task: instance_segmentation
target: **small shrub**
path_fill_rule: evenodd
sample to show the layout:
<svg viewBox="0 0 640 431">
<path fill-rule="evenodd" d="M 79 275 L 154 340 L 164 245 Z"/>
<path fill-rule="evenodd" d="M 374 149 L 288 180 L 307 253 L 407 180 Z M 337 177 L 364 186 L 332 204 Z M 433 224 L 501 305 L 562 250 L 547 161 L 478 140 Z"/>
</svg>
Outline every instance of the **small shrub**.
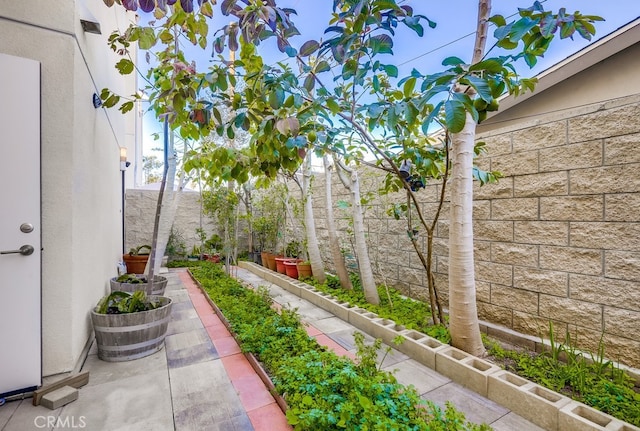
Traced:
<svg viewBox="0 0 640 431">
<path fill-rule="evenodd" d="M 225 274 L 220 266 L 206 264 L 191 270 L 211 298 L 223 312 L 244 351 L 255 354 L 269 373 L 279 393 L 284 396 L 289 407 L 286 417 L 296 430 L 319 431 L 368 429 L 373 430 L 429 430 L 444 431 L 467 430 L 489 430 L 488 426 L 471 424 L 464 419 L 464 415 L 449 404 L 444 410 L 421 399 L 414 388 L 400 385 L 392 374 L 378 369 L 377 356 L 381 341 L 366 347 L 362 334 L 356 336 L 358 351 L 355 363 L 346 358 L 338 357 L 307 335 L 295 310 L 282 309 L 280 315 L 270 307 L 272 301 L 266 289 L 255 291 L 245 288 Z"/>
</svg>

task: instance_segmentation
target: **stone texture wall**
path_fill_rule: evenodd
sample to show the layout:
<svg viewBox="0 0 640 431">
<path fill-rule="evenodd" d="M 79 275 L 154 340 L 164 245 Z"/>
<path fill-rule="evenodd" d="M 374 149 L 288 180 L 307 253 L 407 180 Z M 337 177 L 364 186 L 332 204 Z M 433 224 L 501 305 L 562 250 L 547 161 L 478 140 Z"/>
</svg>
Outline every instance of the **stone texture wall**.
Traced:
<svg viewBox="0 0 640 431">
<path fill-rule="evenodd" d="M 640 95 L 601 104 L 553 113 L 553 118 L 542 119 L 478 136 L 487 144 L 488 155 L 477 161 L 483 168 L 501 171 L 505 177 L 495 184 L 475 188 L 474 219 L 476 284 L 480 319 L 536 337 L 548 335 L 549 322 L 553 322 L 555 333 L 562 339 L 567 330 L 580 347 L 594 352 L 602 335 L 608 358 L 640 368 Z M 405 202 L 404 192 L 380 197 L 376 192 L 383 178 L 381 172 L 363 168 L 360 175 L 364 197 L 371 199 L 366 206 L 365 220 L 371 260 L 379 282 L 386 282 L 412 297 L 426 299 L 428 294 L 424 270 L 408 239 L 406 220 L 396 220 L 387 214 L 391 204 Z M 157 191 L 127 190 L 127 247 L 148 242 L 151 232 Z M 446 202 L 435 230 L 434 259 L 437 286 L 445 305 L 447 300 L 448 238 L 449 212 Z M 314 176 L 314 203 L 317 233 L 328 271 L 333 267 L 328 247 L 324 175 Z M 199 226 L 198 193 L 184 193 L 175 224 L 186 237 L 189 249 L 196 241 L 195 229 Z M 349 208 L 343 210 L 339 200 L 349 201 L 349 195 L 334 175 L 333 182 L 333 208 L 344 250 L 351 255 Z M 426 220 L 431 220 L 437 207 L 440 185 L 433 184 L 418 192 Z M 300 229 L 291 229 L 288 238 L 295 239 Z M 300 197 L 296 186 L 291 186 L 292 197 Z M 423 234 L 420 239 L 424 250 L 425 242 Z"/>
<path fill-rule="evenodd" d="M 127 189 L 126 193 L 125 208 L 125 250 L 145 244 L 151 244 L 158 194 L 158 190 L 134 189 Z M 197 192 L 183 191 L 180 197 L 180 202 L 174 222 L 174 230 L 178 230 L 184 241 L 187 253 L 192 250 L 193 245 L 200 245 L 200 241 L 195 230 L 200 227 L 200 194 Z M 209 217 L 202 216 L 202 227 L 210 238 L 215 228 Z"/>
<path fill-rule="evenodd" d="M 596 105 L 555 113 L 551 120 L 531 122 L 477 137 L 487 144 L 488 154 L 478 161 L 483 168 L 501 171 L 505 177 L 495 184 L 475 188 L 474 221 L 477 295 L 480 318 L 535 337 L 548 334 L 549 322 L 553 322 L 555 333 L 562 339 L 567 330 L 580 347 L 594 351 L 603 335 L 607 357 L 640 368 L 640 97 L 634 96 Z M 425 273 L 408 239 L 406 221 L 397 221 L 386 214 L 392 202 L 403 202 L 404 194 L 372 199 L 365 214 L 371 257 L 380 281 L 385 281 L 412 297 L 423 298 L 427 295 Z M 434 246 L 437 287 L 446 301 L 448 260 L 448 208 L 446 203 L 437 226 Z M 324 179 L 318 175 L 314 193 L 318 233 L 325 257 L 329 257 L 325 217 Z M 440 186 L 434 184 L 419 192 L 425 216 L 430 220 L 435 212 Z M 361 175 L 364 190 L 375 191 L 384 176 L 378 172 L 363 170 Z M 346 210 L 334 209 L 340 229 L 347 230 L 349 217 Z M 334 179 L 334 201 L 349 198 L 343 187 Z M 348 235 L 343 231 L 344 247 L 349 248 Z"/>
</svg>

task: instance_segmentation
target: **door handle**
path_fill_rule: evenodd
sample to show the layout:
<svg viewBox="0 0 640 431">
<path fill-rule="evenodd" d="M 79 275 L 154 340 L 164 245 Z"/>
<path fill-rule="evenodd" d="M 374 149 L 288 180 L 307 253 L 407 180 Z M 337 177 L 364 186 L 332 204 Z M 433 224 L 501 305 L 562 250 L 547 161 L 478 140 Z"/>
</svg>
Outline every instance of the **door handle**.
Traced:
<svg viewBox="0 0 640 431">
<path fill-rule="evenodd" d="M 17 250 L 8 250 L 0 251 L 0 254 L 4 255 L 5 254 L 20 254 L 26 256 L 33 254 L 34 250 L 35 250 L 33 246 L 29 245 L 23 245 Z"/>
</svg>

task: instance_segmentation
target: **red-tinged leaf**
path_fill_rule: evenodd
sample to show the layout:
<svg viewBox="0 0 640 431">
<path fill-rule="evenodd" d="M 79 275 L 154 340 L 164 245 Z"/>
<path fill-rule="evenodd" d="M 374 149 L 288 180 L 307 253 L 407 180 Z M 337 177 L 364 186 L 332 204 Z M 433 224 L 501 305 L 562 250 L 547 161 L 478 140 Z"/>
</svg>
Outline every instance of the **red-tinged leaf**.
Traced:
<svg viewBox="0 0 640 431">
<path fill-rule="evenodd" d="M 147 13 L 153 11 L 155 8 L 156 4 L 155 0 L 139 0 L 139 4 L 141 9 L 145 12 Z"/>
<path fill-rule="evenodd" d="M 307 57 L 309 56 L 318 50 L 320 46 L 318 42 L 314 40 L 309 40 L 302 45 L 299 51 L 299 55 L 303 57 Z"/>
<path fill-rule="evenodd" d="M 138 8 L 138 1 L 136 0 L 122 0 L 122 4 L 125 9 L 132 11 L 136 11 Z"/>
<path fill-rule="evenodd" d="M 167 0 L 167 4 L 170 5 L 171 5 L 175 4 L 177 0 Z"/>
<path fill-rule="evenodd" d="M 222 14 L 226 16 L 230 15 L 231 12 L 236 3 L 236 0 L 224 0 L 221 4 L 221 10 Z"/>
<path fill-rule="evenodd" d="M 183 10 L 188 13 L 192 13 L 193 11 L 193 0 L 180 0 L 180 4 L 181 4 Z"/>
</svg>

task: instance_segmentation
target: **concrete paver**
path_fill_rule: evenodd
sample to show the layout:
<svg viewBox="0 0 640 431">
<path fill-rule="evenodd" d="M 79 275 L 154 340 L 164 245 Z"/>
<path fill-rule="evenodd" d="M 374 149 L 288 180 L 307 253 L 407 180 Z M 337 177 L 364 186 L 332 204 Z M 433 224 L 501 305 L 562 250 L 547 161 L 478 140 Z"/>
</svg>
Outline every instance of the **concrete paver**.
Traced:
<svg viewBox="0 0 640 431">
<path fill-rule="evenodd" d="M 184 270 L 173 270 L 166 274 L 169 279 L 166 295 L 173 298 L 174 304 L 164 349 L 150 356 L 133 361 L 112 363 L 99 360 L 93 346 L 82 368 L 90 371 L 90 383 L 81 389 L 79 399 L 55 411 L 31 405 L 31 399 L 10 402 L 0 408 L 0 431 L 22 431 L 54 428 L 37 426 L 38 417 L 51 418 L 68 427 L 83 420 L 83 428 L 95 430 L 163 430 L 197 431 L 201 430 L 270 431 L 291 430 L 284 415 L 245 357 L 227 329 L 213 311 L 203 295 Z M 378 352 L 383 368 L 393 372 L 400 383 L 413 385 L 422 397 L 442 406 L 449 400 L 473 422 L 489 424 L 497 430 L 541 431 L 541 429 L 503 407 L 453 382 L 449 379 L 409 358 L 394 348 L 389 352 Z M 247 284 L 268 287 L 277 307 L 297 308 L 309 334 L 338 353 L 355 357 L 354 333 L 357 329 L 348 323 L 246 270 L 238 269 L 235 274 Z M 365 342 L 372 343 L 373 338 L 365 334 Z"/>
</svg>

